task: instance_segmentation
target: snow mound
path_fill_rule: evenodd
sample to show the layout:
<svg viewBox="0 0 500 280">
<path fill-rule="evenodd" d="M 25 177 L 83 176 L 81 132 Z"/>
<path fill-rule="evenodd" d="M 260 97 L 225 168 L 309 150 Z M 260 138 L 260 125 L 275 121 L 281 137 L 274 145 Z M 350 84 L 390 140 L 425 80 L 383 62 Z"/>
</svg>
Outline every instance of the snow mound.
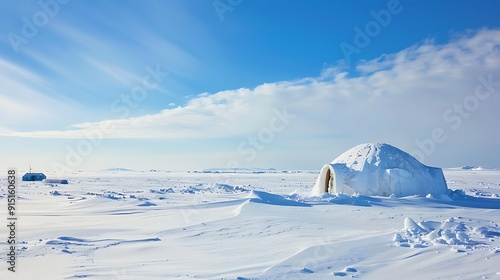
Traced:
<svg viewBox="0 0 500 280">
<path fill-rule="evenodd" d="M 456 218 L 449 218 L 441 222 L 431 221 L 424 221 L 417 223 L 412 219 L 407 217 L 404 221 L 404 226 L 403 231 L 395 234 L 392 241 L 397 245 L 403 247 L 421 248 L 436 245 L 447 245 L 458 252 L 466 250 L 473 250 L 478 247 L 493 241 L 500 236 L 498 231 L 498 227 L 493 228 L 489 225 L 480 220 L 474 221 L 470 219 L 465 219 L 460 217 Z"/>
<path fill-rule="evenodd" d="M 392 195 L 397 197 L 414 195 L 425 196 L 429 194 L 434 197 L 440 197 L 447 192 L 447 185 L 441 168 L 430 167 L 422 164 L 412 156 L 405 152 L 388 144 L 380 143 L 369 143 L 356 146 L 342 154 L 330 163 L 323 166 L 313 189 L 313 195 L 319 195 L 326 192 L 333 193 L 357 194 L 372 196 L 384 196 L 388 197 Z"/>
<path fill-rule="evenodd" d="M 153 189 L 149 189 L 150 193 L 159 194 L 175 193 L 173 189 L 171 188 L 167 188 L 169 189 L 157 189 L 159 190 Z"/>
<path fill-rule="evenodd" d="M 148 201 L 147 201 L 145 202 L 144 202 L 138 205 L 138 206 L 142 207 L 153 206 L 157 206 L 156 204 Z"/>
<path fill-rule="evenodd" d="M 201 192 L 208 192 L 211 190 L 208 188 L 204 188 L 200 187 L 202 186 L 201 184 L 196 186 L 191 186 L 185 187 L 180 190 L 180 193 L 187 194 L 193 194 Z"/>
<path fill-rule="evenodd" d="M 215 183 L 215 184 L 212 185 L 211 188 L 219 192 L 227 192 L 231 193 L 236 192 L 247 192 L 248 190 L 243 187 L 239 186 L 231 186 L 233 185 Z"/>
</svg>

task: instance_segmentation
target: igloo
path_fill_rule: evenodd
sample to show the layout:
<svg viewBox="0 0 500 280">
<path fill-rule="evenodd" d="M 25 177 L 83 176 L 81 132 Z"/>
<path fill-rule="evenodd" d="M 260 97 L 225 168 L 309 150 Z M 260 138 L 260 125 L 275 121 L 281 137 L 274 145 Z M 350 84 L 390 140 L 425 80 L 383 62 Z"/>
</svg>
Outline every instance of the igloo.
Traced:
<svg viewBox="0 0 500 280">
<path fill-rule="evenodd" d="M 426 166 L 407 153 L 393 146 L 383 143 L 369 143 L 358 145 L 343 153 L 329 164 L 324 165 L 320 172 L 313 189 L 313 195 L 320 195 L 324 193 L 333 193 L 356 194 L 371 196 L 389 196 L 393 195 L 398 197 L 414 195 L 425 196 L 429 194 L 438 197 L 447 192 L 447 185 L 441 168 Z"/>
</svg>

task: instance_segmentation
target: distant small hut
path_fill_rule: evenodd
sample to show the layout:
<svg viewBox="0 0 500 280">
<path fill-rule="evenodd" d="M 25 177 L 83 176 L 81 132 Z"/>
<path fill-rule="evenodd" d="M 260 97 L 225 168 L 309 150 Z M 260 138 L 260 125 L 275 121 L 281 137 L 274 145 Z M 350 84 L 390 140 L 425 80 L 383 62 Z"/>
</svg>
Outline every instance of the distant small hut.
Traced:
<svg viewBox="0 0 500 280">
<path fill-rule="evenodd" d="M 64 179 L 46 179 L 45 182 L 45 184 L 68 184 L 68 180 Z"/>
<path fill-rule="evenodd" d="M 46 175 L 42 173 L 33 173 L 29 172 L 24 175 L 23 174 L 22 181 L 41 181 L 45 179 L 46 179 Z"/>
</svg>

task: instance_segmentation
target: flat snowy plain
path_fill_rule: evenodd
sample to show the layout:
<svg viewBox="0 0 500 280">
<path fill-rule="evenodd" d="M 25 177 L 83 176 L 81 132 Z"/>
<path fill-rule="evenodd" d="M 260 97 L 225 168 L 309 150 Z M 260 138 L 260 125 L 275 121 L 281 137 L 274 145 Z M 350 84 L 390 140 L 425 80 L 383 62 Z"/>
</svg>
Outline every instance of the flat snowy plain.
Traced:
<svg viewBox="0 0 500 280">
<path fill-rule="evenodd" d="M 229 173 L 148 172 L 122 171 L 81 172 L 62 176 L 70 184 L 49 186 L 41 182 L 18 182 L 18 258 L 15 274 L 7 270 L 7 231 L 5 225 L 0 228 L 1 252 L 0 279 L 344 279 L 349 278 L 372 279 L 500 279 L 500 171 L 484 170 L 451 170 L 445 170 L 448 188 L 458 191 L 449 197 L 412 197 L 394 198 L 336 195 L 308 196 L 319 172 Z M 7 207 L 4 177 L 0 201 L 0 219 L 6 223 Z M 56 178 L 54 174 L 47 174 L 49 178 Z"/>
</svg>

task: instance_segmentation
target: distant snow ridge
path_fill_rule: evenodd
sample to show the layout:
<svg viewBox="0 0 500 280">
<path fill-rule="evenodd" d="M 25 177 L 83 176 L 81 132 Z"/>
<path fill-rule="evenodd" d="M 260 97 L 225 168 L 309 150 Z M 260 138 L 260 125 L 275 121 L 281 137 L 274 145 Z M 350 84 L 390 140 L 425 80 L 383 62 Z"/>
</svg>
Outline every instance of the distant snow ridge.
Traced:
<svg viewBox="0 0 500 280">
<path fill-rule="evenodd" d="M 472 170 L 473 171 L 490 170 L 498 170 L 497 168 L 493 167 L 476 166 L 472 166 L 468 165 L 467 166 L 463 166 L 458 168 L 450 168 L 453 169 Z"/>
<path fill-rule="evenodd" d="M 199 185 L 185 187 L 180 190 L 180 193 L 187 194 L 193 194 L 201 192 L 216 193 L 229 193 L 244 192 L 248 192 L 250 191 L 241 186 L 234 186 L 226 184 L 215 183 L 210 185 L 198 184 Z"/>
<path fill-rule="evenodd" d="M 493 226 L 486 224 L 481 224 L 485 221 L 474 221 L 470 219 L 456 218 L 449 218 L 441 222 L 431 221 L 424 221 L 417 223 L 412 219 L 407 217 L 404 221 L 404 227 L 403 231 L 394 235 L 393 242 L 397 245 L 403 247 L 421 248 L 436 245 L 447 245 L 459 252 L 465 250 L 472 250 L 479 246 L 483 245 L 493 241 L 500 236 L 498 225 Z"/>
<path fill-rule="evenodd" d="M 343 153 L 329 164 L 324 165 L 321 170 L 313 189 L 313 195 L 320 195 L 326 192 L 331 193 L 358 194 L 370 196 L 394 196 L 398 197 L 415 195 L 424 196 L 429 194 L 435 197 L 439 197 L 447 192 L 447 185 L 441 168 L 430 167 L 422 164 L 412 156 L 405 152 L 388 144 L 380 143 L 369 143 L 358 145 Z"/>
</svg>

